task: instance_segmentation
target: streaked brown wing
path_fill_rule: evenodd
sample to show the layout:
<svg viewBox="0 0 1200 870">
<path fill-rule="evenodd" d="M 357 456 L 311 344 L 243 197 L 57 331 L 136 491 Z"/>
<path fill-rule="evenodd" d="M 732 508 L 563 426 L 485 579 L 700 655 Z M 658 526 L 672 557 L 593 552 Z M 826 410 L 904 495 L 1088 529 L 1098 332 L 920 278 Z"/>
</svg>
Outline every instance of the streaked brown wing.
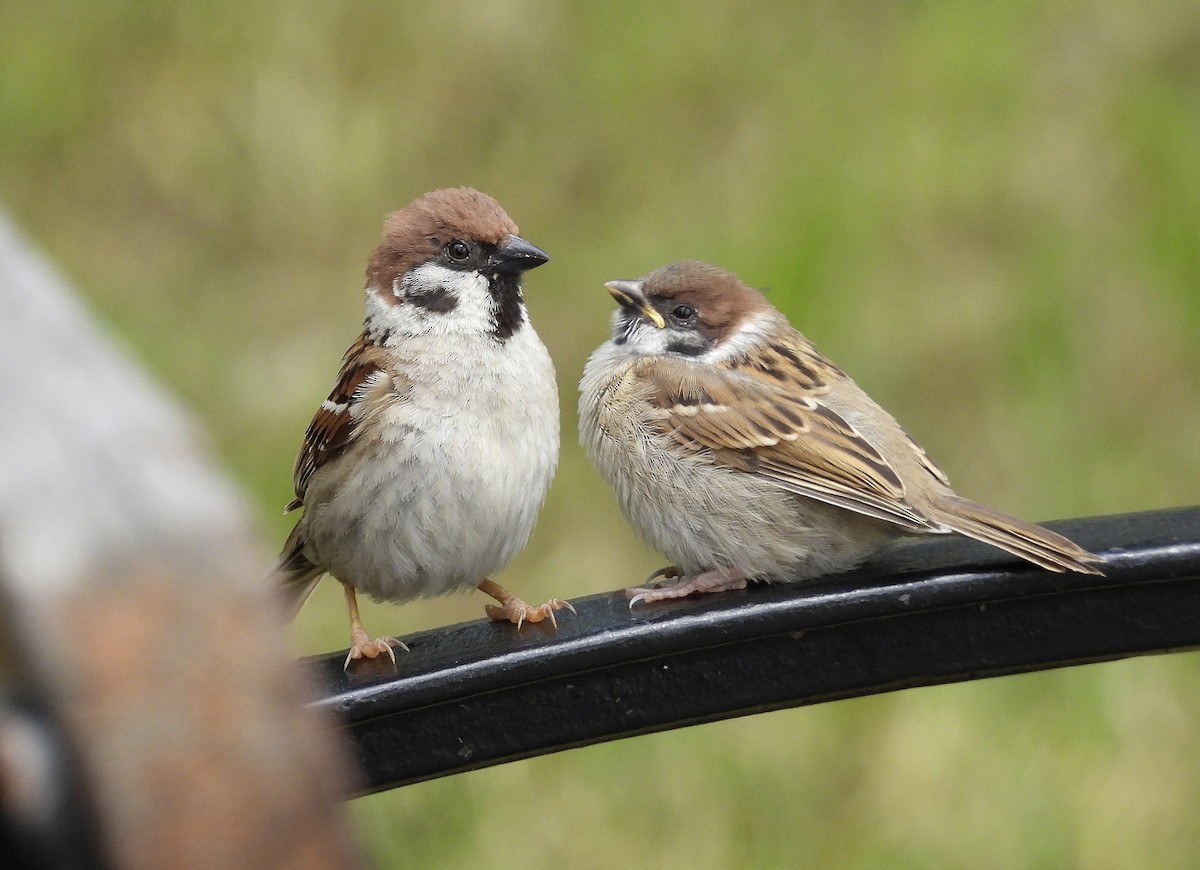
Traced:
<svg viewBox="0 0 1200 870">
<path fill-rule="evenodd" d="M 905 485 L 890 464 L 854 427 L 821 400 L 828 390 L 828 378 L 838 374 L 830 363 L 824 376 L 808 362 L 802 370 L 783 365 L 766 372 L 746 366 L 722 369 L 720 377 L 701 371 L 687 361 L 660 358 L 641 364 L 639 374 L 652 382 L 651 401 L 663 411 L 662 429 L 688 450 L 710 451 L 718 462 L 762 477 L 789 491 L 915 530 L 934 530 L 940 525 L 921 514 L 906 498 Z"/>
<path fill-rule="evenodd" d="M 944 471 L 930 458 L 924 449 L 905 433 L 908 438 L 908 443 L 916 453 L 920 462 L 925 469 L 942 484 L 948 487 L 951 485 L 948 477 Z"/>
<path fill-rule="evenodd" d="M 323 465 L 341 454 L 356 436 L 363 416 L 361 407 L 367 399 L 367 394 L 387 377 L 384 352 L 363 335 L 344 354 L 341 370 L 329 395 L 318 409 L 306 431 L 294 468 L 295 497 L 284 510 L 290 511 L 302 506 L 308 484 L 314 472 Z"/>
</svg>

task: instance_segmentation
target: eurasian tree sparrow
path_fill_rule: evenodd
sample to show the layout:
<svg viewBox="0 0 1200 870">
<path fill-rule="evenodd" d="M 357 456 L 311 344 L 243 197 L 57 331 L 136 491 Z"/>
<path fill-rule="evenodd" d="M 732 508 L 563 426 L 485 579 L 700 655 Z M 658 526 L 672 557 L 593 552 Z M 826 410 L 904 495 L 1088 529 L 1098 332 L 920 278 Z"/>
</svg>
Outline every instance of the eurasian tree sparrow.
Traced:
<svg viewBox="0 0 1200 870">
<path fill-rule="evenodd" d="M 330 573 L 343 585 L 351 622 L 351 645 L 346 661 L 386 653 L 395 661 L 392 646 L 408 647 L 391 637 L 372 639 L 361 626 L 355 591 L 396 603 L 476 586 L 501 604 L 484 608 L 492 619 L 536 623 L 571 605 L 557 598 L 535 608 L 487 578 L 507 564 L 526 544 L 556 467 L 559 444 L 559 412 L 553 364 L 528 319 L 521 286 L 522 272 L 548 262 L 548 255 L 519 236 L 517 227 L 494 199 L 469 187 L 432 191 L 387 218 L 384 239 L 370 259 L 366 275 L 366 317 L 362 333 L 345 354 L 337 380 L 308 427 L 294 469 L 295 497 L 285 510 L 305 509 L 283 548 L 275 573 L 296 613 L 323 574 Z"/>
<path fill-rule="evenodd" d="M 655 270 L 639 280 L 612 281 L 606 285 L 618 303 L 612 336 L 589 359 L 580 387 L 580 438 L 594 465 L 613 488 L 625 516 L 642 537 L 676 563 L 655 575 L 681 578 L 674 585 L 629 590 L 632 604 L 745 587 L 748 580 L 793 582 L 852 568 L 900 535 L 958 533 L 990 544 L 1049 570 L 1099 574 L 1102 560 L 1060 535 L 957 496 L 945 476 L 895 420 L 817 350 L 763 296 L 730 273 L 699 261 L 684 261 Z"/>
</svg>

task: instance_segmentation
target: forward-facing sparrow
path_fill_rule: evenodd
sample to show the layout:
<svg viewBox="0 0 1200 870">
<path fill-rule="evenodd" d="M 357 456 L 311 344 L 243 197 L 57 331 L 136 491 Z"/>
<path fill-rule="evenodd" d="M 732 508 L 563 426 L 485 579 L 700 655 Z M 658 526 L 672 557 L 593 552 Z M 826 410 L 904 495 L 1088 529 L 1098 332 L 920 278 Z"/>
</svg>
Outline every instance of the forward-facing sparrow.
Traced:
<svg viewBox="0 0 1200 870">
<path fill-rule="evenodd" d="M 745 587 L 748 580 L 797 581 L 852 568 L 898 535 L 955 532 L 991 544 L 1049 570 L 1098 573 L 1102 560 L 1060 535 L 955 495 L 946 477 L 896 421 L 810 343 L 762 295 L 728 272 L 699 261 L 684 261 L 655 270 L 639 280 L 612 281 L 606 285 L 618 303 L 612 338 L 591 355 L 581 383 L 580 432 L 582 443 L 636 531 L 675 563 L 658 574 L 680 578 L 674 585 L 629 590 L 631 604 Z"/>
<path fill-rule="evenodd" d="M 492 619 L 536 623 L 571 605 L 557 598 L 535 608 L 487 578 L 506 565 L 526 544 L 556 467 L 559 443 L 559 413 L 553 364 L 528 319 L 521 286 L 522 273 L 549 260 L 545 253 L 519 236 L 517 226 L 491 197 L 470 188 L 434 190 L 386 218 L 384 240 L 371 256 L 366 273 L 366 317 L 362 333 L 346 352 L 337 380 L 308 427 L 294 469 L 295 498 L 286 509 L 305 508 L 284 547 L 275 572 L 295 613 L 324 573 L 330 573 L 343 585 L 351 621 L 351 643 L 347 661 L 407 647 L 392 637 L 372 639 L 361 626 L 355 591 L 395 603 L 476 586 L 501 604 L 484 608 Z"/>
</svg>

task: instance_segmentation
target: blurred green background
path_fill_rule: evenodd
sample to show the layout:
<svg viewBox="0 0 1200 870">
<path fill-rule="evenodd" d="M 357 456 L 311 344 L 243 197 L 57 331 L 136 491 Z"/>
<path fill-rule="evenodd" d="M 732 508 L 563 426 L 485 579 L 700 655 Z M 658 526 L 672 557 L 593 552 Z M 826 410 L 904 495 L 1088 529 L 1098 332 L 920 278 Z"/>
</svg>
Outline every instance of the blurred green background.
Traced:
<svg viewBox="0 0 1200 870">
<path fill-rule="evenodd" d="M 564 426 L 563 463 L 530 548 L 499 578 L 530 600 L 587 594 L 636 582 L 663 562 L 634 538 L 575 443 L 575 387 L 588 353 L 606 337 L 611 302 L 601 285 L 683 257 L 704 257 L 741 273 L 899 418 L 969 496 L 1035 520 L 1196 503 L 1200 489 L 1200 5 L 1162 2 L 862 3 L 473 3 L 7 2 L 0 6 L 0 201 L 83 289 L 102 319 L 205 423 L 220 454 L 260 510 L 264 540 L 279 544 L 293 521 L 281 515 L 298 440 L 362 320 L 362 272 L 386 213 L 433 187 L 470 184 L 492 193 L 554 261 L 526 281 L 531 313 L 558 366 Z M 1200 867 L 1200 658 L 1191 653 L 909 692 L 766 715 L 580 750 L 424 784 L 354 802 L 355 825 L 380 867 Z M 368 628 L 397 634 L 482 616 L 480 594 L 366 609 Z M 345 616 L 337 585 L 325 582 L 293 629 L 300 652 L 345 647 Z"/>
</svg>

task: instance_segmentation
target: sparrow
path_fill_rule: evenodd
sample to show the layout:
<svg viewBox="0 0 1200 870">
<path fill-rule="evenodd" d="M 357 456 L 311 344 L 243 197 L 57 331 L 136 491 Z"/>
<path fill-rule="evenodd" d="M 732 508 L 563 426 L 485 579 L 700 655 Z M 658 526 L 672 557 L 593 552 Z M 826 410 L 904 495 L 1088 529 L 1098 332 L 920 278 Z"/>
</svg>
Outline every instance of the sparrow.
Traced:
<svg viewBox="0 0 1200 870">
<path fill-rule="evenodd" d="M 852 568 L 899 536 L 955 533 L 980 540 L 1049 570 L 1099 574 L 1102 560 L 1059 534 L 958 496 L 941 470 L 895 420 L 805 338 L 762 295 L 728 271 L 694 259 L 665 266 L 635 280 L 615 280 L 605 285 L 617 302 L 612 335 L 589 359 L 579 388 L 580 439 L 594 466 L 613 489 L 625 517 L 644 539 L 675 563 L 650 576 L 676 579 L 673 585 L 629 589 L 630 605 L 745 587 L 748 581 L 795 582 Z"/>
<path fill-rule="evenodd" d="M 355 593 L 397 603 L 475 586 L 500 603 L 485 607 L 488 617 L 517 624 L 540 621 L 571 605 L 557 597 L 535 608 L 488 578 L 507 564 L 526 544 L 556 468 L 559 446 L 559 412 L 554 367 L 528 318 L 521 282 L 523 273 L 548 261 L 548 255 L 518 235 L 518 228 L 494 199 L 472 188 L 434 190 L 386 218 L 383 241 L 370 257 L 366 273 L 366 315 L 362 332 L 346 352 L 335 384 L 309 424 L 293 470 L 295 497 L 284 510 L 304 510 L 284 546 L 274 573 L 294 616 L 324 574 L 332 574 L 344 588 L 351 624 L 351 644 L 345 663 L 386 653 L 395 662 L 393 647 L 408 648 L 394 637 L 371 638 L 362 626 Z"/>
</svg>

